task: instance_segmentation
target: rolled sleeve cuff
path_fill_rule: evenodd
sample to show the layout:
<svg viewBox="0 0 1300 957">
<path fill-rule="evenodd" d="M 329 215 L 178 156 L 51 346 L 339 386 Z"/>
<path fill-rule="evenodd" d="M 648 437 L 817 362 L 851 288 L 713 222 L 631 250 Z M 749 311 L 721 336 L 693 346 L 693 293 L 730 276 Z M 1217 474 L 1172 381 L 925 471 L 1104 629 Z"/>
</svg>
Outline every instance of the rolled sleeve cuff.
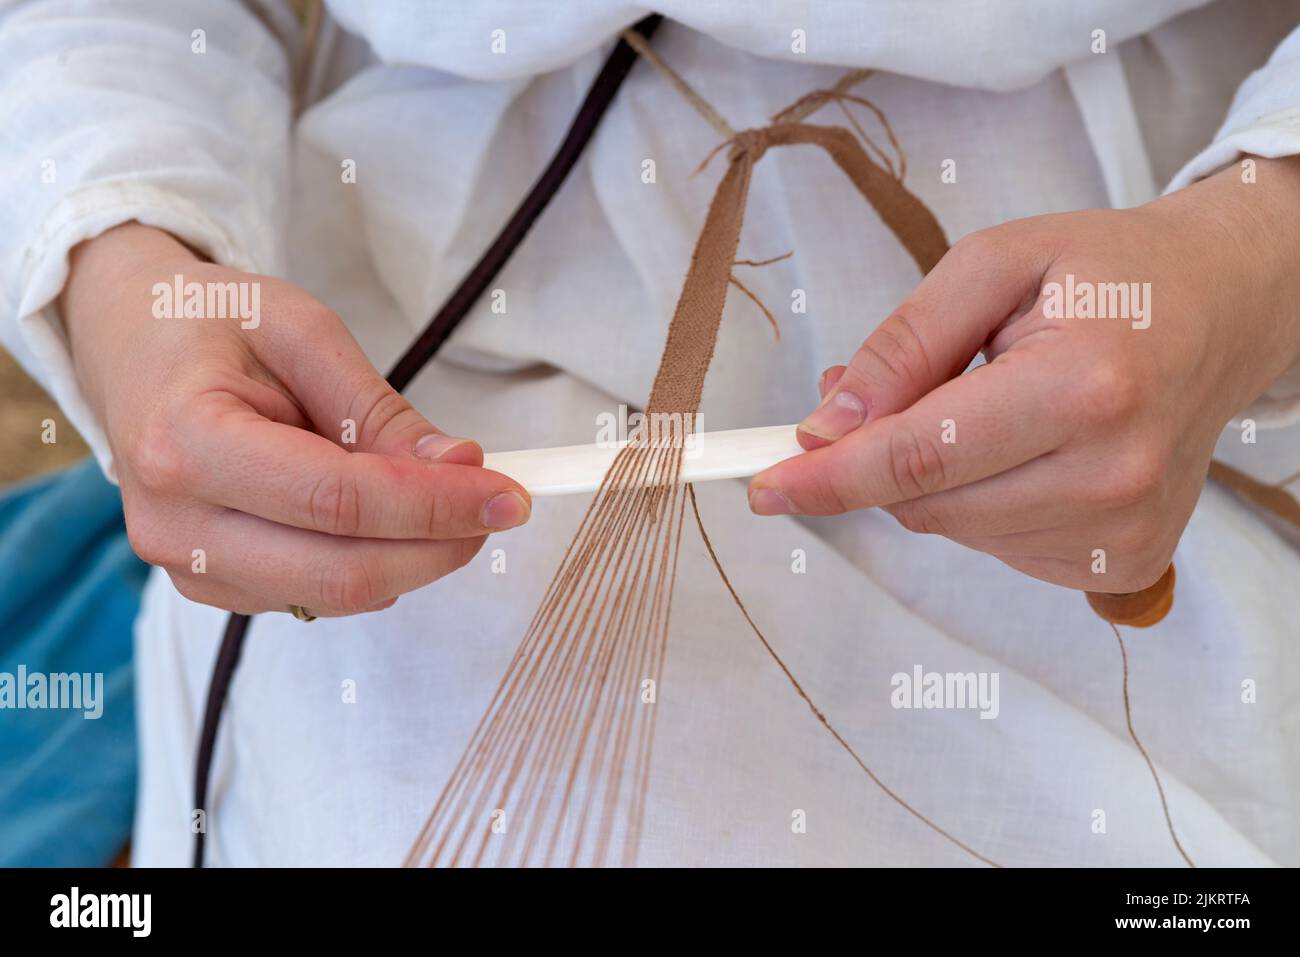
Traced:
<svg viewBox="0 0 1300 957">
<path fill-rule="evenodd" d="M 1183 188 L 1236 162 L 1246 154 L 1270 159 L 1300 155 L 1300 105 L 1275 111 L 1259 117 L 1243 126 L 1235 127 L 1231 117 L 1216 140 L 1181 169 L 1166 188 L 1167 193 Z M 1265 394 L 1240 413 L 1235 421 L 1252 418 L 1260 428 L 1280 428 L 1300 423 L 1300 366 L 1292 368 L 1272 384 Z"/>
<path fill-rule="evenodd" d="M 15 356 L 48 391 L 90 447 L 108 478 L 116 482 L 112 452 L 103 428 L 82 393 L 75 377 L 67 336 L 56 304 L 69 275 L 69 253 L 76 245 L 131 220 L 166 231 L 217 263 L 241 271 L 264 272 L 273 266 L 269 230 L 252 224 L 239 237 L 206 215 L 199 206 L 177 194 L 142 183 L 97 184 L 70 193 L 59 202 L 24 255 L 22 295 L 16 310 L 19 334 Z"/>
</svg>

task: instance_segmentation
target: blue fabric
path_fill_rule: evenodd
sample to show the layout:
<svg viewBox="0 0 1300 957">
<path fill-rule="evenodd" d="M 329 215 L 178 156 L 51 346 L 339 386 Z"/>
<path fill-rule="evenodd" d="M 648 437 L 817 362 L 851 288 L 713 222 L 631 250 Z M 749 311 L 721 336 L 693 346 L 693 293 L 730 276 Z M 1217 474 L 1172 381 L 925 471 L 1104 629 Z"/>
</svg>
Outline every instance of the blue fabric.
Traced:
<svg viewBox="0 0 1300 957">
<path fill-rule="evenodd" d="M 0 678 L 13 692 L 21 667 L 27 674 L 102 673 L 101 717 L 88 720 L 85 709 L 0 706 L 0 866 L 95 866 L 110 863 L 129 842 L 137 780 L 131 633 L 148 567 L 132 554 L 127 543 L 119 494 L 91 460 L 74 467 L 0 492 Z"/>
</svg>

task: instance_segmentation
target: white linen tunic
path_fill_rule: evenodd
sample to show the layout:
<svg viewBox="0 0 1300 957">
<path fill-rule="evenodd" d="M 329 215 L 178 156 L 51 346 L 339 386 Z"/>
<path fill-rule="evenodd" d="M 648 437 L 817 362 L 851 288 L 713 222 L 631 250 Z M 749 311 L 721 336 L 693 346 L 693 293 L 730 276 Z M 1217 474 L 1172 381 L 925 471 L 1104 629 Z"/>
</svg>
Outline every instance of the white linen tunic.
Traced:
<svg viewBox="0 0 1300 957">
<path fill-rule="evenodd" d="M 226 265 L 289 277 L 338 311 L 381 371 L 403 351 L 501 226 L 557 144 L 618 31 L 647 12 L 621 0 L 556 3 L 332 0 L 301 118 L 290 122 L 290 79 L 300 43 L 286 10 L 233 3 L 48 0 L 3 6 L 0 22 L 1 167 L 0 317 L 6 343 L 43 380 L 112 473 L 104 435 L 75 386 L 55 306 L 74 244 L 131 218 L 164 227 Z M 856 89 L 886 112 L 909 159 L 908 186 L 932 208 L 950 238 L 1021 216 L 1140 201 L 1144 180 L 1177 189 L 1246 153 L 1300 154 L 1300 3 L 1088 0 L 1049 13 L 1030 0 L 944 5 L 913 0 L 773 5 L 726 0 L 664 0 L 655 48 L 737 128 L 749 127 L 855 66 L 882 70 Z M 1078 593 L 1040 583 L 940 538 L 911 535 L 878 510 L 825 519 L 752 517 L 739 481 L 699 487 L 701 509 L 725 568 L 756 619 L 822 710 L 887 784 L 960 839 L 1004 865 L 1178 865 L 1153 784 L 1124 727 L 1118 646 Z M 208 861 L 215 864 L 400 864 L 497 684 L 587 503 L 575 497 L 537 500 L 527 526 L 492 538 L 471 565 L 375 614 L 304 625 L 283 614 L 255 619 L 225 712 L 209 796 Z M 598 414 L 645 401 L 695 238 L 723 163 L 690 176 L 718 138 L 654 69 L 639 63 L 562 191 L 500 276 L 504 314 L 482 302 L 406 394 L 437 426 L 494 450 L 592 442 Z M 1158 627 L 1128 634 L 1135 724 L 1159 766 L 1182 843 L 1199 865 L 1300 863 L 1300 555 L 1269 525 L 1213 485 L 1203 495 L 1177 553 L 1175 609 Z M 640 863 L 649 864 L 972 864 L 971 859 L 918 823 L 873 786 L 820 726 L 751 636 L 690 527 L 684 535 Z M 813 406 L 819 371 L 844 360 L 919 280 L 909 256 L 819 150 L 780 149 L 755 170 L 741 257 L 795 256 L 744 277 L 782 322 L 779 343 L 753 304 L 731 297 L 704 396 L 704 426 L 713 430 L 797 421 Z M 156 572 L 136 634 L 142 782 L 132 858 L 139 864 L 185 864 L 190 853 L 193 764 L 206 687 L 226 614 L 185 600 Z M 1220 454 L 1270 482 L 1300 469 L 1300 390 L 1292 371 L 1250 413 L 1265 429 L 1251 446 L 1226 429 Z M 999 711 L 895 709 L 892 676 L 924 672 L 997 672 Z M 790 311 L 792 290 L 804 290 L 807 313 Z M 843 122 L 832 106 L 817 121 Z"/>
</svg>

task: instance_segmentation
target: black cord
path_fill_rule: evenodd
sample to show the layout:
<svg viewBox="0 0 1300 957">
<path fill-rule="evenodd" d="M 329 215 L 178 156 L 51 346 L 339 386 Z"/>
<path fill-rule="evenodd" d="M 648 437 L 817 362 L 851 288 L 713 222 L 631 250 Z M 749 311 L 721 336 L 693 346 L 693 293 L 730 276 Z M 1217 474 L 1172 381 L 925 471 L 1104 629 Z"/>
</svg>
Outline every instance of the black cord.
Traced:
<svg viewBox="0 0 1300 957">
<path fill-rule="evenodd" d="M 621 38 L 593 83 L 554 156 L 498 236 L 387 376 L 388 383 L 399 392 L 429 363 L 509 259 L 565 181 L 639 55 Z M 195 809 L 199 812 L 195 836 L 193 867 L 203 867 L 207 815 L 206 806 L 211 765 L 221 716 L 230 685 L 241 656 L 251 617 L 234 613 L 229 617 L 210 681 L 195 766 Z M 649 40 L 663 19 L 657 14 L 642 19 L 633 28 Z"/>
<path fill-rule="evenodd" d="M 240 614 L 231 614 L 228 619 L 209 684 L 195 773 L 195 787 L 197 815 L 195 836 L 193 866 L 201 869 L 203 862 L 207 817 L 205 806 L 214 747 L 221 714 L 230 684 L 239 661 L 251 616 Z"/>
</svg>

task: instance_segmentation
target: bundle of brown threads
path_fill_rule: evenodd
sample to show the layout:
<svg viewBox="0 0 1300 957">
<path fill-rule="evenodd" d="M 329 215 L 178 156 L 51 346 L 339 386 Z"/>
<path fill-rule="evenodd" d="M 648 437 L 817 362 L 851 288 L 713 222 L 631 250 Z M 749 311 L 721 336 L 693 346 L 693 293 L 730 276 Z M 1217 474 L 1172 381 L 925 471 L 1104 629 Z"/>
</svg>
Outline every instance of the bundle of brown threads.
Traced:
<svg viewBox="0 0 1300 957">
<path fill-rule="evenodd" d="M 584 517 L 501 684 L 407 859 L 409 864 L 634 864 L 644 812 L 656 709 L 643 696 L 659 682 L 665 653 L 687 488 L 679 481 L 685 436 L 695 420 L 735 264 L 753 165 L 772 147 L 804 143 L 822 146 L 925 270 L 934 266 L 948 248 L 941 229 L 929 210 L 901 184 L 895 172 L 876 166 L 850 131 L 784 119 L 779 123 L 730 136 L 728 165 L 709 208 L 674 315 L 646 412 L 648 422 L 682 423 L 681 429 L 649 429 L 619 453 Z M 785 671 L 820 720 L 866 771 L 870 772 Z M 887 790 L 906 809 L 983 862 L 992 863 L 953 838 Z"/>
<path fill-rule="evenodd" d="M 682 448 L 646 442 L 630 445 L 619 454 L 589 508 L 495 696 L 410 855 L 407 863 L 527 865 L 634 863 L 642 818 L 656 708 L 642 699 L 643 681 L 658 681 L 666 647 L 685 497 L 679 481 Z"/>
</svg>

